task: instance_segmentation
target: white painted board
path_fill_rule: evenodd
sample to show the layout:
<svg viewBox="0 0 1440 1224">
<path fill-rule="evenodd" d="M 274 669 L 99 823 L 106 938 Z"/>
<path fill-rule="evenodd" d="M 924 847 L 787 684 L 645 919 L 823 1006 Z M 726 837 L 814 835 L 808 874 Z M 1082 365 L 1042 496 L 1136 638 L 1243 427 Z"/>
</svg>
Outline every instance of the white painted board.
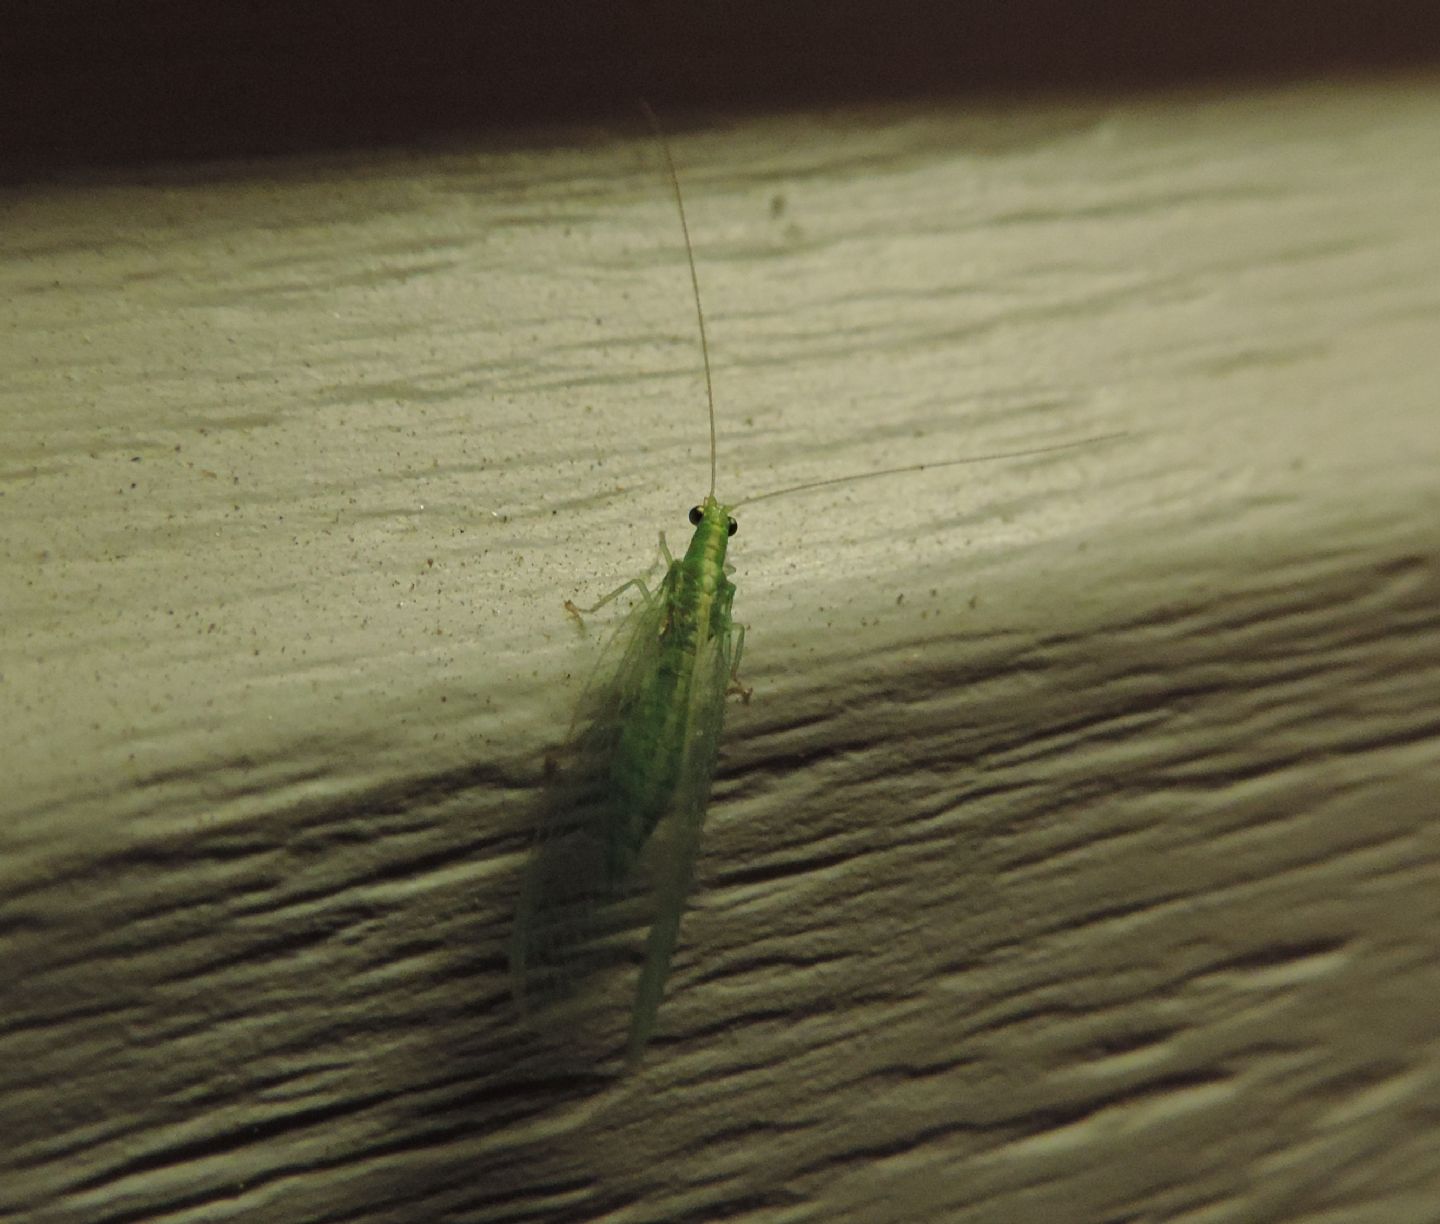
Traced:
<svg viewBox="0 0 1440 1224">
<path fill-rule="evenodd" d="M 516 1020 L 502 955 L 537 789 L 597 647 L 563 613 L 641 571 L 705 489 L 703 403 L 675 215 L 644 127 L 546 133 L 507 149 L 468 148 L 139 172 L 5 191 L 0 271 L 0 699 L 0 1015 L 0 1214 L 29 1221 L 410 1220 L 1432 1220 L 1437 1186 L 1437 661 L 1440 657 L 1440 174 L 1436 83 L 1415 80 L 1078 103 L 793 114 L 673 132 L 710 321 L 724 498 L 859 470 L 1127 432 L 1120 440 L 1038 458 L 857 483 L 751 507 L 732 546 L 752 703 L 731 708 L 695 893 L 653 1047 L 634 1075 L 564 1059 Z"/>
</svg>

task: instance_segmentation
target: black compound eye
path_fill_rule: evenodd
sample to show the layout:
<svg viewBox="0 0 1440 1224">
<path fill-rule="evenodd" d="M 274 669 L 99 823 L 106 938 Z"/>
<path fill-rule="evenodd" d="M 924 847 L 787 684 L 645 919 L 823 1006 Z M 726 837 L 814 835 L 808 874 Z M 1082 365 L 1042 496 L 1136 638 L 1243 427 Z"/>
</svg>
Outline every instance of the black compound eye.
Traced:
<svg viewBox="0 0 1440 1224">
<path fill-rule="evenodd" d="M 701 507 L 697 505 L 691 508 L 688 515 L 689 520 L 692 525 L 697 526 L 702 522 L 703 516 L 703 512 Z"/>
<path fill-rule="evenodd" d="M 738 524 L 735 519 L 732 517 L 728 519 L 728 536 L 734 536 L 738 530 Z"/>
</svg>

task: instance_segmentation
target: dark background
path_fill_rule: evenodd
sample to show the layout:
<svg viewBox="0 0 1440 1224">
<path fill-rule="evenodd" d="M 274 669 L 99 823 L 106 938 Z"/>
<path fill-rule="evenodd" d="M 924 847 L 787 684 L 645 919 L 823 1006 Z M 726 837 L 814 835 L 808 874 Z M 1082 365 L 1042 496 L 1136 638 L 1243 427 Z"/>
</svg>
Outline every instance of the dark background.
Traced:
<svg viewBox="0 0 1440 1224">
<path fill-rule="evenodd" d="M 933 94 L 1114 91 L 1230 79 L 1308 77 L 1410 67 L 1440 60 L 1440 4 L 1375 0 L 1131 0 L 1107 3 L 1034 0 L 533 0 L 528 3 L 379 0 L 151 0 L 25 0 L 0 11 L 0 170 L 9 179 L 68 165 L 268 153 L 430 141 L 531 123 L 635 113 L 636 98 L 645 97 L 676 127 L 693 108 L 713 112 Z"/>
</svg>

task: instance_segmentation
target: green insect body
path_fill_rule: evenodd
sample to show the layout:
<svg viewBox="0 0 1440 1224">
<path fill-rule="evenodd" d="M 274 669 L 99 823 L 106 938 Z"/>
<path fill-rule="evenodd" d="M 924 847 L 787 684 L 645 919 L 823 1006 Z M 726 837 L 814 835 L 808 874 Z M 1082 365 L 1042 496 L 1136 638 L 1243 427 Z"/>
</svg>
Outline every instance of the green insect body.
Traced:
<svg viewBox="0 0 1440 1224">
<path fill-rule="evenodd" d="M 593 611 L 634 587 L 641 599 L 611 642 L 619 660 L 603 660 L 584 698 L 568 754 L 570 776 L 552 796 L 557 811 L 543 825 L 522 897 L 511 956 L 519 994 L 543 1002 L 570 992 L 591 970 L 611 926 L 621 924 L 636 893 L 648 892 L 651 924 L 633 1005 L 626 1059 L 634 1064 L 652 1033 L 690 885 L 712 781 L 727 692 L 740 691 L 736 677 L 743 645 L 743 628 L 731 622 L 735 587 L 726 574 L 727 541 L 736 528 L 729 510 L 711 495 L 690 513 L 696 530 L 682 559 L 667 558 L 666 574 L 652 594 L 639 579 L 626 584 L 586 611 Z"/>
<path fill-rule="evenodd" d="M 609 775 L 613 826 L 606 832 L 615 882 L 626 878 L 663 821 L 673 820 L 663 866 L 656 872 L 654 916 L 634 1004 L 628 1046 L 628 1059 L 637 1060 L 653 1028 L 690 884 L 714 770 L 727 692 L 735 682 L 744 631 L 732 625 L 734 587 L 726 575 L 727 538 L 736 528 L 727 508 L 708 495 L 698 512 L 694 534 L 682 560 L 672 561 L 646 615 L 638 626 L 635 664 L 614 693 L 618 730 Z"/>
<path fill-rule="evenodd" d="M 619 729 L 610 774 L 619 824 L 612 831 L 615 873 L 626 872 L 662 819 L 677 803 L 686 811 L 702 810 L 707 797 L 728 682 L 738 663 L 731 614 L 735 588 L 724 572 L 728 537 L 735 527 L 727 509 L 708 496 L 683 559 L 670 562 L 658 592 L 650 597 L 651 611 L 637 630 L 638 658 L 616 696 Z"/>
</svg>

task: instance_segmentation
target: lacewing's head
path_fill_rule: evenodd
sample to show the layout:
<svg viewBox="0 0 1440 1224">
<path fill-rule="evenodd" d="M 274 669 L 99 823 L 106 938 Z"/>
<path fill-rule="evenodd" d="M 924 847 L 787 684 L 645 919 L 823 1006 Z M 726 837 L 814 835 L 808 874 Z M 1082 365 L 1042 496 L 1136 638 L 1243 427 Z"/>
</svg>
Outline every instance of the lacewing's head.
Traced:
<svg viewBox="0 0 1440 1224">
<path fill-rule="evenodd" d="M 729 513 L 728 508 L 719 504 L 713 497 L 707 497 L 706 502 L 692 507 L 688 516 L 691 525 L 698 527 L 709 518 L 714 522 L 723 521 L 726 525 L 726 536 L 734 536 L 738 529 L 738 523 Z"/>
</svg>

